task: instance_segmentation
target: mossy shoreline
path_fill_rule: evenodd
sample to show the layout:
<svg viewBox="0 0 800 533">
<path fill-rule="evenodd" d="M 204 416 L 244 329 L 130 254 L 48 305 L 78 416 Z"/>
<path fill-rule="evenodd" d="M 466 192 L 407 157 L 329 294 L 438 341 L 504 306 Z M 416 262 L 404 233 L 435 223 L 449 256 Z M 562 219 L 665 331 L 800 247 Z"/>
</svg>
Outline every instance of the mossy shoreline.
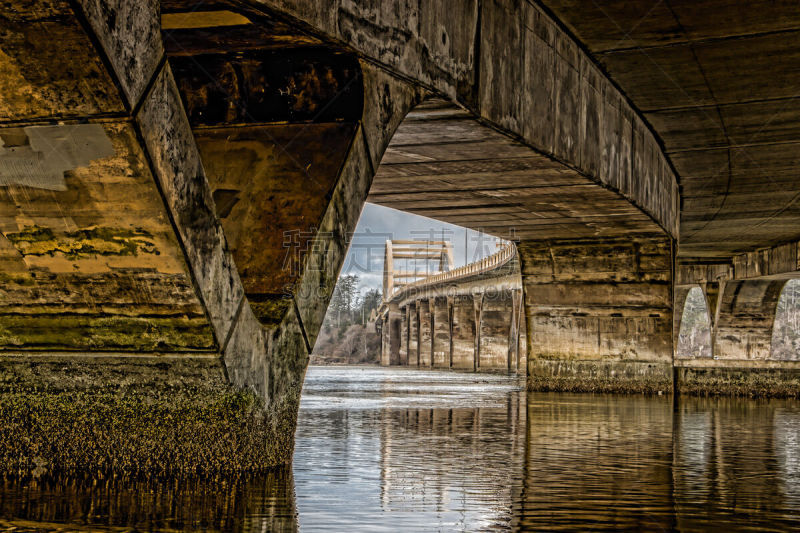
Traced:
<svg viewBox="0 0 800 533">
<path fill-rule="evenodd" d="M 4 391 L 0 396 L 0 473 L 23 475 L 30 472 L 67 471 L 88 471 L 156 475 L 209 475 L 264 472 L 277 465 L 289 463 L 292 454 L 297 405 L 282 404 L 268 405 L 253 392 L 225 386 L 211 388 L 157 389 L 98 389 L 86 391 Z"/>
<path fill-rule="evenodd" d="M 606 376 L 590 375 L 586 376 L 574 375 L 570 376 L 558 375 L 553 376 L 529 375 L 527 379 L 527 390 L 533 392 L 553 392 L 656 395 L 677 393 L 684 396 L 714 397 L 721 396 L 754 398 L 800 399 L 800 371 L 790 371 L 779 369 L 726 368 L 702 369 L 676 368 L 674 378 L 667 379 L 657 376 L 643 376 L 639 378 L 622 377 L 612 378 Z"/>
</svg>

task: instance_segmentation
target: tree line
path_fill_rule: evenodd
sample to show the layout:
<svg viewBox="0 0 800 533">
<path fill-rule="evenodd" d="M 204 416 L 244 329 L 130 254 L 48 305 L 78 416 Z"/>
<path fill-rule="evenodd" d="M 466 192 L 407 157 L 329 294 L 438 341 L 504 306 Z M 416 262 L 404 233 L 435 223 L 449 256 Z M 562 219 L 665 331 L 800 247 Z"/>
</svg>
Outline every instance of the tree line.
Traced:
<svg viewBox="0 0 800 533">
<path fill-rule="evenodd" d="M 334 290 L 323 325 L 327 329 L 335 328 L 342 332 L 352 325 L 357 324 L 365 325 L 369 320 L 372 311 L 380 307 L 382 300 L 382 292 L 378 289 L 371 289 L 362 294 L 358 290 L 360 279 L 358 275 L 346 275 L 339 278 Z"/>
</svg>

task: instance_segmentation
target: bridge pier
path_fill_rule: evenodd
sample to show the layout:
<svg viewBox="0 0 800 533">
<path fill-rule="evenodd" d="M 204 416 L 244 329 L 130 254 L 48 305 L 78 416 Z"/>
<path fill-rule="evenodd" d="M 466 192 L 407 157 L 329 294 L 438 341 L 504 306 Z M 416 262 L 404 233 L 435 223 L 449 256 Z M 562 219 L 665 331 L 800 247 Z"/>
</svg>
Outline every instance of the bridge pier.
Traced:
<svg viewBox="0 0 800 533">
<path fill-rule="evenodd" d="M 519 247 L 528 331 L 528 385 L 533 390 L 648 392 L 669 392 L 672 388 L 673 339 L 672 334 L 672 245 L 667 237 L 610 241 L 522 242 Z"/>
<path fill-rule="evenodd" d="M 409 353 L 408 349 L 409 343 L 409 310 L 408 306 L 405 306 L 400 309 L 401 318 L 400 343 L 398 360 L 397 364 L 402 365 L 408 365 L 409 357 Z"/>
<path fill-rule="evenodd" d="M 476 345 L 476 327 L 473 297 L 470 293 L 451 297 L 453 311 L 452 316 L 452 368 L 476 370 L 476 361 L 475 357 Z"/>
<path fill-rule="evenodd" d="M 479 367 L 484 370 L 498 370 L 509 371 L 512 366 L 510 362 L 513 348 L 511 342 L 514 318 L 513 313 L 513 299 L 510 290 L 490 290 L 483 294 L 483 302 L 480 317 L 480 354 Z"/>
<path fill-rule="evenodd" d="M 446 297 L 438 296 L 431 298 L 434 328 L 433 341 L 433 361 L 431 366 L 441 368 L 450 368 L 450 330 L 451 330 L 449 309 Z"/>
<path fill-rule="evenodd" d="M 419 351 L 419 367 L 432 367 L 433 346 L 434 338 L 435 317 L 433 312 L 433 305 L 431 301 L 427 300 L 417 300 L 416 305 L 417 305 L 419 320 L 419 335 L 418 339 Z"/>
<path fill-rule="evenodd" d="M 229 5 L 235 25 L 220 24 L 217 16 L 175 3 L 163 14 L 159 2 L 81 1 L 48 5 L 11 1 L 0 38 L 0 228 L 0 426 L 4 428 L 0 470 L 25 472 L 38 456 L 54 468 L 205 472 L 257 470 L 291 461 L 299 396 L 307 362 L 347 249 L 346 235 L 353 231 L 379 161 L 396 127 L 424 92 L 346 51 L 280 23 L 281 46 L 268 39 L 275 27 L 263 13 Z M 36 428 L 14 422 L 22 412 Z M 397 358 L 394 348 L 381 357 Z"/>
<path fill-rule="evenodd" d="M 407 308 L 409 309 L 409 338 L 408 343 L 409 347 L 408 360 L 408 366 L 420 366 L 420 342 L 419 337 L 420 333 L 420 324 L 419 307 L 418 302 L 412 301 L 407 304 Z"/>
<path fill-rule="evenodd" d="M 524 304 L 524 297 L 522 289 L 512 289 L 511 314 L 511 323 L 509 343 L 508 372 L 515 372 L 519 374 L 521 369 L 526 364 L 525 359 L 527 344 L 527 338 L 525 337 Z"/>
<path fill-rule="evenodd" d="M 745 360 L 765 360 L 770 358 L 773 326 L 778 302 L 785 280 L 744 280 L 723 282 L 719 297 L 719 304 L 712 332 L 712 351 L 716 359 Z"/>
<path fill-rule="evenodd" d="M 392 303 L 389 307 L 386 319 L 382 328 L 382 334 L 384 339 L 381 345 L 382 350 L 381 357 L 381 364 L 385 366 L 400 364 L 400 353 L 403 334 L 403 314 L 398 304 Z"/>
</svg>

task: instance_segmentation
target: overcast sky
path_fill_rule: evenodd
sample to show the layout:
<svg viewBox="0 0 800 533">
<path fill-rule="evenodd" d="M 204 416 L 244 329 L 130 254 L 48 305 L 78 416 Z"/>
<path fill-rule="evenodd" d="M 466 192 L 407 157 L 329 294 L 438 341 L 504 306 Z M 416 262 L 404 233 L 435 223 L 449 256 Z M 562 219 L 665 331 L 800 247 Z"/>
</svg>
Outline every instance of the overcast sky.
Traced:
<svg viewBox="0 0 800 533">
<path fill-rule="evenodd" d="M 360 288 L 362 292 L 372 288 L 380 288 L 382 284 L 383 265 L 385 241 L 389 239 L 416 240 L 445 240 L 453 243 L 455 267 L 478 260 L 495 252 L 497 239 L 473 230 L 373 204 L 366 203 L 362 212 L 340 275 L 355 274 L 361 279 Z"/>
</svg>

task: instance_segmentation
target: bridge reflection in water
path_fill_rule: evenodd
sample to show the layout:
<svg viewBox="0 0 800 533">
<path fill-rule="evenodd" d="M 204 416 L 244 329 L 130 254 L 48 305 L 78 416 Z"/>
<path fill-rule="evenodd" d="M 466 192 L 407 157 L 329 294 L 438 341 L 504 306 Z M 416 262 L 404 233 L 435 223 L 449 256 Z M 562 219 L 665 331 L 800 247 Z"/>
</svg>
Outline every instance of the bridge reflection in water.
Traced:
<svg viewBox="0 0 800 533">
<path fill-rule="evenodd" d="M 620 396 L 521 392 L 514 377 L 394 369 L 313 367 L 309 371 L 303 396 L 293 471 L 277 471 L 267 476 L 236 479 L 143 481 L 117 478 L 69 478 L 44 475 L 38 479 L 4 481 L 0 496 L 0 529 L 86 531 L 120 527 L 146 530 L 204 528 L 210 530 L 271 531 L 314 530 L 346 531 L 535 530 L 736 530 L 798 529 L 800 518 L 800 405 L 784 400 L 704 399 L 681 397 L 677 406 L 670 397 Z"/>
</svg>

